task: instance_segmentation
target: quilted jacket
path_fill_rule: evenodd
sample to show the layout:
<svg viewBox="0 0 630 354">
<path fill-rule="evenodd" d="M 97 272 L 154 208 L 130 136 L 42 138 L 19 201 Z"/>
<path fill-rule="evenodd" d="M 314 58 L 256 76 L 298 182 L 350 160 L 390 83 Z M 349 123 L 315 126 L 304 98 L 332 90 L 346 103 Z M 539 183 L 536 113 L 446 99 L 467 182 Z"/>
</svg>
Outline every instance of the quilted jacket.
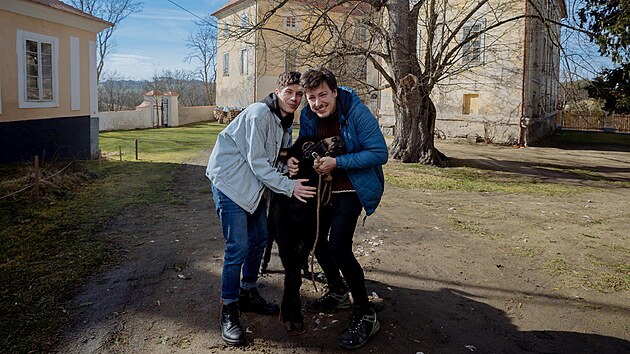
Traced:
<svg viewBox="0 0 630 354">
<path fill-rule="evenodd" d="M 376 209 L 381 199 L 384 188 L 384 177 L 382 167 L 388 160 L 388 152 L 386 143 L 377 121 L 367 106 L 363 104 L 359 97 L 352 89 L 345 87 L 338 87 L 336 103 L 342 137 L 346 145 L 347 154 L 336 157 L 337 168 L 346 170 L 367 215 L 371 215 Z M 318 117 L 308 105 L 301 110 L 299 137 L 316 136 Z"/>
</svg>

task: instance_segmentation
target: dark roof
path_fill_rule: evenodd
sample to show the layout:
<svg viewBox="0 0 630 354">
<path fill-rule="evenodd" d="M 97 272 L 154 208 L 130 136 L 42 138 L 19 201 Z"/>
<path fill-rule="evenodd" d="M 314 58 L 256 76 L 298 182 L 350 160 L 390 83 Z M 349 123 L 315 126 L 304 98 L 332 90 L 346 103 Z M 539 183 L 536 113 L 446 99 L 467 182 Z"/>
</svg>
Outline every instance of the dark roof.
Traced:
<svg viewBox="0 0 630 354">
<path fill-rule="evenodd" d="M 109 22 L 104 20 L 84 12 L 74 7 L 64 3 L 58 0 L 28 0 L 28 1 L 53 8 L 59 10 L 76 15 L 89 19 L 111 25 L 113 25 Z"/>
</svg>

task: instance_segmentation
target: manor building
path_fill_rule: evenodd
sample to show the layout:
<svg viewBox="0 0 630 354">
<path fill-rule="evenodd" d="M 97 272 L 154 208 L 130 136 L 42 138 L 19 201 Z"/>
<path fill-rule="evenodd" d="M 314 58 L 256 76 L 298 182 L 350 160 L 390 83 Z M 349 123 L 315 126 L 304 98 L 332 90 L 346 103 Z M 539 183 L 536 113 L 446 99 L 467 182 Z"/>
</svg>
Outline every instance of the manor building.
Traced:
<svg viewBox="0 0 630 354">
<path fill-rule="evenodd" d="M 553 130 L 562 113 L 559 98 L 560 48 L 560 21 L 567 16 L 564 0 L 510 1 L 509 6 L 497 0 L 490 0 L 477 13 L 478 17 L 468 19 L 457 36 L 457 41 L 465 41 L 469 35 L 475 38 L 466 43 L 456 63 L 463 70 L 455 70 L 436 85 L 431 96 L 436 108 L 436 135 L 445 138 L 461 137 L 495 143 L 526 144 Z M 302 70 L 327 61 L 316 55 L 319 49 L 323 53 L 331 37 L 325 26 L 316 26 L 308 44 L 294 39 L 303 37 L 322 17 L 312 11 L 312 6 L 317 6 L 317 1 L 290 0 L 277 10 L 278 1 L 272 0 L 231 0 L 211 15 L 217 17 L 217 106 L 241 108 L 260 100 L 275 88 L 275 78 L 281 72 L 287 70 Z M 359 76 L 364 88 L 359 93 L 378 119 L 385 133 L 393 133 L 395 119 L 391 90 L 371 62 L 364 59 L 354 59 L 341 70 L 336 67 L 330 67 L 340 78 L 341 83 L 356 88 L 354 83 L 343 78 Z M 379 16 L 357 2 L 348 2 L 327 13 L 328 18 L 349 35 L 354 42 L 369 41 L 369 33 L 361 24 L 365 16 Z M 465 0 L 457 0 L 445 13 L 446 21 L 457 22 L 470 4 Z M 501 6 L 503 16 L 516 18 L 509 25 L 493 28 L 491 21 Z M 419 18 L 417 58 L 422 58 L 427 36 L 423 31 L 423 19 Z M 264 29 L 255 25 L 266 19 Z M 388 70 L 387 66 L 379 59 L 377 64 Z M 378 47 L 386 44 L 372 42 L 371 46 Z M 551 21 L 539 20 L 541 15 Z"/>
</svg>

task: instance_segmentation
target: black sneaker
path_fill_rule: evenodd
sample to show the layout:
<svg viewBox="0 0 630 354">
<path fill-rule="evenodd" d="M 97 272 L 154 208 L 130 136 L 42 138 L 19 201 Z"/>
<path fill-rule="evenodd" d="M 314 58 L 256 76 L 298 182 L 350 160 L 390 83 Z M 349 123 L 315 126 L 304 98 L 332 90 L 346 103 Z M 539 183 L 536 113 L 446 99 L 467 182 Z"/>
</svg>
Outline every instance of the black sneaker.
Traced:
<svg viewBox="0 0 630 354">
<path fill-rule="evenodd" d="M 341 335 L 339 341 L 340 346 L 345 349 L 356 349 L 361 347 L 366 344 L 370 337 L 376 333 L 380 329 L 380 325 L 375 310 L 370 307 L 368 308 L 354 308 L 350 326 Z"/>
<path fill-rule="evenodd" d="M 314 300 L 310 300 L 305 303 L 305 309 L 311 312 L 327 312 L 334 311 L 338 309 L 346 309 L 350 308 L 351 304 L 349 297 L 349 293 L 347 291 L 343 292 L 327 291 L 320 299 Z"/>
<path fill-rule="evenodd" d="M 279 306 L 275 304 L 267 302 L 266 300 L 262 298 L 256 288 L 253 288 L 248 290 L 241 288 L 239 298 L 239 307 L 240 311 L 245 312 L 254 312 L 263 315 L 275 315 L 279 314 L 280 310 Z"/>
<path fill-rule="evenodd" d="M 245 338 L 244 333 L 240 324 L 238 305 L 236 302 L 225 305 L 222 306 L 221 321 L 221 332 L 223 340 L 228 344 L 236 346 L 241 345 L 245 343 Z"/>
</svg>

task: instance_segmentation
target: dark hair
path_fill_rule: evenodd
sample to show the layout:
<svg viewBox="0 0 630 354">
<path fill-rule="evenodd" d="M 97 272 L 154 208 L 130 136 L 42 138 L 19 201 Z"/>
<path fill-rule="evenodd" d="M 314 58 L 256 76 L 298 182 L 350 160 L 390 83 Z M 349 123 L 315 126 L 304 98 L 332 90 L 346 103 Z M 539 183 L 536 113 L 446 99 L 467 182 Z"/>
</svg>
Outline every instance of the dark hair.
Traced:
<svg viewBox="0 0 630 354">
<path fill-rule="evenodd" d="M 276 83 L 277 90 L 281 90 L 286 87 L 290 85 L 296 84 L 300 84 L 300 81 L 301 73 L 293 71 L 288 71 L 282 73 L 278 75 Z"/>
<path fill-rule="evenodd" d="M 337 81 L 333 73 L 329 70 L 325 68 L 320 66 L 307 69 L 301 76 L 300 82 L 304 89 L 307 90 L 315 88 L 321 85 L 322 82 L 326 82 L 330 89 L 333 91 L 337 90 Z"/>
</svg>

